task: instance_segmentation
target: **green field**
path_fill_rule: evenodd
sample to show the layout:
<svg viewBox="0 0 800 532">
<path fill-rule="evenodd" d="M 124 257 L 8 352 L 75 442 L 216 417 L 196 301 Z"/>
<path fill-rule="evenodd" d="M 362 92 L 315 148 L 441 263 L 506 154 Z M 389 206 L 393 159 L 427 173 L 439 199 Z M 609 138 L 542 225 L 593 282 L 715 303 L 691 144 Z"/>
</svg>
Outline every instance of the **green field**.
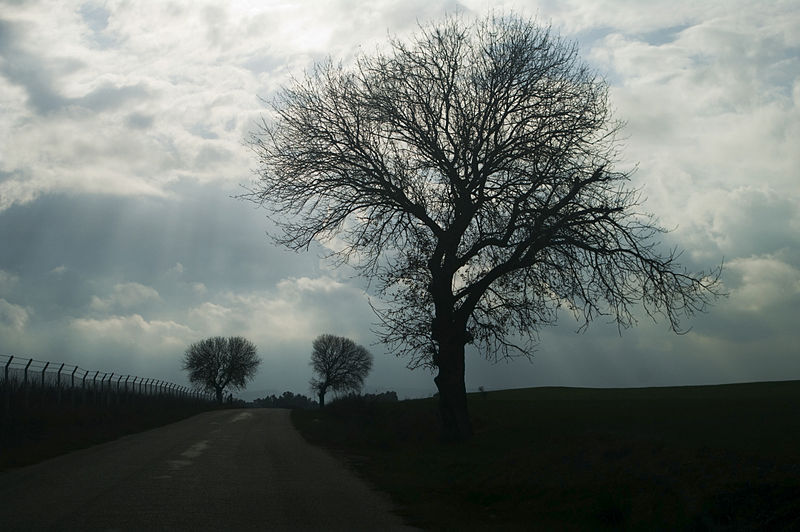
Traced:
<svg viewBox="0 0 800 532">
<path fill-rule="evenodd" d="M 388 403 L 344 402 L 322 411 L 293 411 L 293 422 L 309 441 L 334 449 L 360 474 L 391 495 L 410 524 L 431 530 L 788 530 L 800 529 L 800 381 L 712 386 L 627 389 L 539 388 L 471 394 L 470 408 L 477 435 L 464 444 L 440 444 L 435 399 Z"/>
</svg>

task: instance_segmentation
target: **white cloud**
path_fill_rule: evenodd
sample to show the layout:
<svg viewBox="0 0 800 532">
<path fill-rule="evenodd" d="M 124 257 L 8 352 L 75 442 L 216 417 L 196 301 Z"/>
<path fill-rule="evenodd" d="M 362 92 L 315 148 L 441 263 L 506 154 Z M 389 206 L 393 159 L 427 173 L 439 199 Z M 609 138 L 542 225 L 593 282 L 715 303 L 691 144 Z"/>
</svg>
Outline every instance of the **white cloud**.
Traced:
<svg viewBox="0 0 800 532">
<path fill-rule="evenodd" d="M 191 283 L 192 291 L 193 293 L 200 296 L 204 295 L 208 292 L 207 288 L 205 284 L 201 282 Z"/>
<path fill-rule="evenodd" d="M 19 276 L 15 275 L 0 269 L 0 291 L 5 291 L 16 285 L 19 281 Z"/>
<path fill-rule="evenodd" d="M 542 352 L 574 349 L 592 356 L 567 358 L 565 363 L 512 367 L 521 387 L 535 378 L 544 383 L 684 383 L 708 359 L 704 378 L 747 380 L 747 375 L 781 375 L 779 367 L 761 374 L 745 361 L 753 347 L 787 358 L 797 341 L 792 312 L 799 308 L 797 286 L 800 263 L 800 67 L 800 11 L 792 2 L 700 2 L 688 0 L 509 1 L 462 1 L 472 11 L 521 9 L 582 42 L 582 56 L 609 78 L 615 116 L 626 121 L 624 165 L 640 164 L 633 183 L 645 186 L 646 207 L 678 230 L 666 237 L 687 250 L 689 259 L 712 266 L 726 256 L 725 280 L 731 295 L 698 320 L 690 336 L 655 336 L 649 327 L 627 333 L 619 343 L 608 339 L 615 331 L 567 343 L 569 326 L 549 331 Z M 164 226 L 165 233 L 189 243 L 206 236 L 186 230 L 197 216 L 218 216 L 199 202 L 182 202 L 178 192 L 208 182 L 207 190 L 225 197 L 234 184 L 248 181 L 254 161 L 240 142 L 264 110 L 257 96 L 270 98 L 282 84 L 328 54 L 346 62 L 357 52 L 369 53 L 391 33 L 406 34 L 420 22 L 457 7 L 456 1 L 356 2 L 351 0 L 278 2 L 81 2 L 19 2 L 2 5 L 0 80 L 0 211 L 62 194 L 150 196 L 175 215 Z M 372 341 L 369 328 L 374 319 L 363 292 L 339 270 L 322 274 L 331 265 L 295 270 L 273 249 L 266 261 L 226 245 L 242 234 L 222 230 L 212 245 L 198 253 L 174 246 L 160 257 L 147 256 L 160 275 L 128 275 L 142 283 L 121 283 L 91 299 L 89 315 L 78 314 L 93 289 L 127 269 L 87 243 L 87 256 L 107 258 L 108 270 L 86 268 L 50 250 L 59 226 L 31 232 L 30 255 L 0 263 L 0 311 L 6 345 L 18 345 L 31 352 L 61 354 L 68 339 L 76 359 L 93 350 L 104 367 L 122 367 L 140 356 L 149 372 L 156 367 L 153 355 L 164 356 L 160 371 L 180 371 L 174 357 L 190 342 L 211 334 L 241 334 L 253 339 L 268 356 L 296 357 L 273 382 L 307 382 L 307 353 L 312 337 L 324 332 L 347 335 L 368 346 Z M 242 274 L 217 264 L 216 254 L 238 250 Z M 384 383 L 396 383 L 400 372 L 386 361 Z M 59 323 L 48 322 L 41 301 L 62 314 Z M 675 371 L 671 360 L 643 356 L 650 352 L 682 359 Z M 256 277 L 252 272 L 272 265 L 277 273 Z M 723 367 L 732 348 L 740 362 Z M 126 224 L 137 224 L 136 212 L 126 214 Z"/>
<path fill-rule="evenodd" d="M 327 332 L 350 336 L 357 340 L 370 343 L 365 333 L 372 321 L 372 314 L 365 294 L 359 289 L 324 276 L 317 278 L 300 277 L 281 280 L 273 291 L 241 293 L 227 292 L 216 302 L 208 301 L 189 310 L 188 321 L 194 330 L 202 331 L 202 335 L 243 335 L 263 345 L 291 342 L 308 342 L 318 335 Z"/>
<path fill-rule="evenodd" d="M 25 327 L 29 319 L 29 313 L 27 309 L 19 305 L 11 303 L 0 297 L 0 325 L 3 325 L 17 332 L 21 332 Z"/>
<path fill-rule="evenodd" d="M 107 312 L 116 309 L 128 309 L 161 301 L 160 295 L 154 288 L 133 282 L 115 284 L 113 289 L 113 293 L 104 298 L 93 296 L 90 305 L 92 310 L 103 312 Z"/>
<path fill-rule="evenodd" d="M 167 350 L 183 349 L 196 335 L 195 331 L 186 326 L 170 320 L 158 320 L 148 321 L 138 314 L 121 316 L 114 316 L 102 319 L 79 318 L 71 320 L 70 325 L 73 330 L 79 333 L 84 341 L 90 344 L 98 343 L 115 345 L 133 349 L 146 354 L 155 349 L 158 354 Z"/>
<path fill-rule="evenodd" d="M 51 269 L 49 273 L 52 275 L 60 276 L 64 274 L 68 269 L 64 264 L 58 266 Z"/>
<path fill-rule="evenodd" d="M 63 2 L 44 10 L 38 5 L 20 5 L 8 10 L 9 45 L 25 65 L 22 69 L 7 68 L 2 85 L 1 108 L 15 111 L 0 115 L 0 139 L 5 147 L 0 170 L 14 177 L 0 183 L 0 210 L 34 200 L 44 193 L 78 193 L 165 196 L 173 182 L 186 179 L 204 182 L 217 180 L 246 181 L 251 161 L 241 142 L 264 109 L 257 96 L 270 97 L 291 73 L 298 74 L 326 55 L 347 58 L 361 48 L 385 40 L 387 27 L 399 31 L 414 27 L 417 19 L 444 12 L 450 2 L 434 3 L 419 0 L 401 7 L 392 2 L 357 4 L 345 0 L 322 4 L 318 2 L 270 3 L 256 6 L 248 2 L 218 3 L 175 2 L 167 3 L 110 2 L 92 6 L 79 2 Z"/>
<path fill-rule="evenodd" d="M 791 302 L 800 308 L 800 269 L 792 266 L 771 255 L 765 255 L 746 258 L 737 258 L 728 263 L 728 270 L 739 279 L 740 284 L 731 290 L 730 303 L 736 309 L 749 312 L 762 313 L 776 310 L 775 308 Z"/>
<path fill-rule="evenodd" d="M 611 28 L 620 28 L 595 43 L 589 57 L 604 70 L 612 72 L 612 102 L 619 118 L 626 120 L 626 145 L 623 154 L 627 161 L 640 163 L 634 181 L 643 186 L 647 198 L 645 208 L 656 213 L 667 227 L 679 227 L 671 239 L 701 262 L 775 252 L 786 247 L 797 247 L 800 224 L 800 153 L 795 146 L 800 132 L 800 100 L 796 96 L 800 75 L 800 57 L 796 53 L 799 38 L 787 28 L 800 24 L 800 11 L 782 8 L 777 4 L 740 3 L 735 9 L 722 4 L 685 5 L 661 16 L 652 16 L 667 6 L 663 3 L 648 4 L 649 22 L 666 29 L 672 23 L 681 24 L 666 42 L 650 43 L 642 32 L 652 30 L 645 21 L 638 24 L 626 15 L 620 22 L 608 21 Z M 604 19 L 603 8 L 592 3 L 600 24 Z M 644 20 L 643 9 L 637 15 Z"/>
</svg>

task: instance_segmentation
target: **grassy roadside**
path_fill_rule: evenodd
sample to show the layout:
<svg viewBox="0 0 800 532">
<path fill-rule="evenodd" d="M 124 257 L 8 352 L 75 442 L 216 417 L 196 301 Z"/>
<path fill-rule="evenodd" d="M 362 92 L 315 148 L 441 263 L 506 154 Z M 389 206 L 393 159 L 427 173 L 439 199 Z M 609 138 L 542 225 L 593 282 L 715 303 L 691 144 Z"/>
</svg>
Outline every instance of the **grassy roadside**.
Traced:
<svg viewBox="0 0 800 532">
<path fill-rule="evenodd" d="M 29 408 L 23 411 L 15 411 L 11 417 L 0 416 L 0 471 L 32 464 L 75 450 L 178 421 L 208 409 L 207 405 L 142 399 L 134 403 L 110 407 L 55 405 Z"/>
<path fill-rule="evenodd" d="M 631 529 L 635 530 L 800 529 L 800 381 L 717 386 L 638 389 L 593 389 L 539 388 L 470 395 L 470 407 L 477 435 L 466 444 L 446 445 L 439 443 L 435 400 L 422 400 L 387 403 L 352 402 L 335 405 L 323 411 L 292 411 L 293 422 L 308 440 L 340 452 L 360 474 L 391 495 L 411 524 L 430 530 Z"/>
</svg>

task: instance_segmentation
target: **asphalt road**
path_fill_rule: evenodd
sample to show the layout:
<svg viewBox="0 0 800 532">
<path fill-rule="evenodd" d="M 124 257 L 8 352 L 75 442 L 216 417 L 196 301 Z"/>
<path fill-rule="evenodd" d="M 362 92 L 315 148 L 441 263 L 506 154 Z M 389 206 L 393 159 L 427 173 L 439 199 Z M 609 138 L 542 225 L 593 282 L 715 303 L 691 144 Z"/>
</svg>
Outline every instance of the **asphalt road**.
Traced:
<svg viewBox="0 0 800 532">
<path fill-rule="evenodd" d="M 29 530 L 409 530 L 393 512 L 388 499 L 365 484 L 326 451 L 310 445 L 293 429 L 287 410 L 267 409 L 211 411 L 173 424 L 65 455 L 36 465 L 0 474 L 0 531 Z"/>
</svg>

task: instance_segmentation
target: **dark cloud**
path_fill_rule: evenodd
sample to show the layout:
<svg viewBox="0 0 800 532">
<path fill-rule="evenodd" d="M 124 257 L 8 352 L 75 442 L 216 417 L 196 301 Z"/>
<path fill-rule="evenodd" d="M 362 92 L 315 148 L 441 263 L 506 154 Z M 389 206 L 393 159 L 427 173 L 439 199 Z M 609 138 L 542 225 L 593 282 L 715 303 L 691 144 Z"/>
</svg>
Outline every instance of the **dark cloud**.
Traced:
<svg viewBox="0 0 800 532">
<path fill-rule="evenodd" d="M 28 50 L 20 42 L 25 29 L 19 24 L 0 19 L 0 52 L 4 60 L 0 63 L 0 72 L 10 81 L 26 90 L 29 105 L 39 114 L 47 114 L 61 111 L 73 106 L 80 107 L 90 111 L 100 112 L 118 108 L 128 101 L 147 97 L 151 92 L 142 84 L 118 86 L 108 83 L 103 84 L 83 96 L 73 98 L 61 96 L 58 85 L 58 74 L 68 71 L 76 70 L 85 66 L 83 62 L 77 59 L 48 60 Z"/>
<path fill-rule="evenodd" d="M 267 223 L 262 213 L 249 204 L 230 198 L 239 191 L 233 187 L 226 190 L 213 186 L 190 187 L 177 185 L 168 198 L 117 197 L 98 195 L 74 196 L 46 195 L 29 204 L 14 206 L 0 213 L 0 242 L 3 248 L 0 269 L 24 276 L 45 277 L 52 269 L 61 265 L 87 279 L 109 278 L 150 284 L 179 263 L 185 266 L 185 276 L 196 282 L 203 282 L 210 288 L 220 285 L 225 289 L 238 290 L 263 288 L 291 275 L 315 275 L 314 260 L 300 259 L 296 254 L 273 249 L 266 236 Z"/>
<path fill-rule="evenodd" d="M 653 46 L 658 46 L 673 42 L 681 32 L 691 27 L 691 24 L 683 24 L 664 28 L 663 28 L 638 35 L 643 41 Z"/>
<path fill-rule="evenodd" d="M 93 32 L 102 32 L 108 25 L 110 15 L 109 11 L 102 6 L 96 5 L 89 3 L 84 3 L 78 10 L 78 12 L 82 17 L 86 23 Z"/>
<path fill-rule="evenodd" d="M 64 101 L 64 106 L 78 106 L 90 111 L 99 112 L 120 108 L 129 101 L 143 99 L 150 95 L 150 92 L 145 85 L 141 83 L 133 85 L 121 86 L 116 86 L 106 83 L 91 91 L 83 97 L 66 99 Z"/>
<path fill-rule="evenodd" d="M 151 128 L 154 122 L 155 117 L 151 115 L 148 115 L 140 113 L 132 113 L 127 116 L 125 121 L 127 126 L 132 129 L 143 130 Z"/>
<path fill-rule="evenodd" d="M 26 90 L 28 97 L 28 102 L 39 114 L 45 114 L 62 108 L 65 100 L 52 88 L 53 82 L 46 64 L 38 57 L 22 48 L 17 41 L 24 30 L 16 25 L 8 21 L 0 20 L 0 53 L 4 59 L 0 65 L 0 71 L 9 81 L 22 87 Z"/>
</svg>

